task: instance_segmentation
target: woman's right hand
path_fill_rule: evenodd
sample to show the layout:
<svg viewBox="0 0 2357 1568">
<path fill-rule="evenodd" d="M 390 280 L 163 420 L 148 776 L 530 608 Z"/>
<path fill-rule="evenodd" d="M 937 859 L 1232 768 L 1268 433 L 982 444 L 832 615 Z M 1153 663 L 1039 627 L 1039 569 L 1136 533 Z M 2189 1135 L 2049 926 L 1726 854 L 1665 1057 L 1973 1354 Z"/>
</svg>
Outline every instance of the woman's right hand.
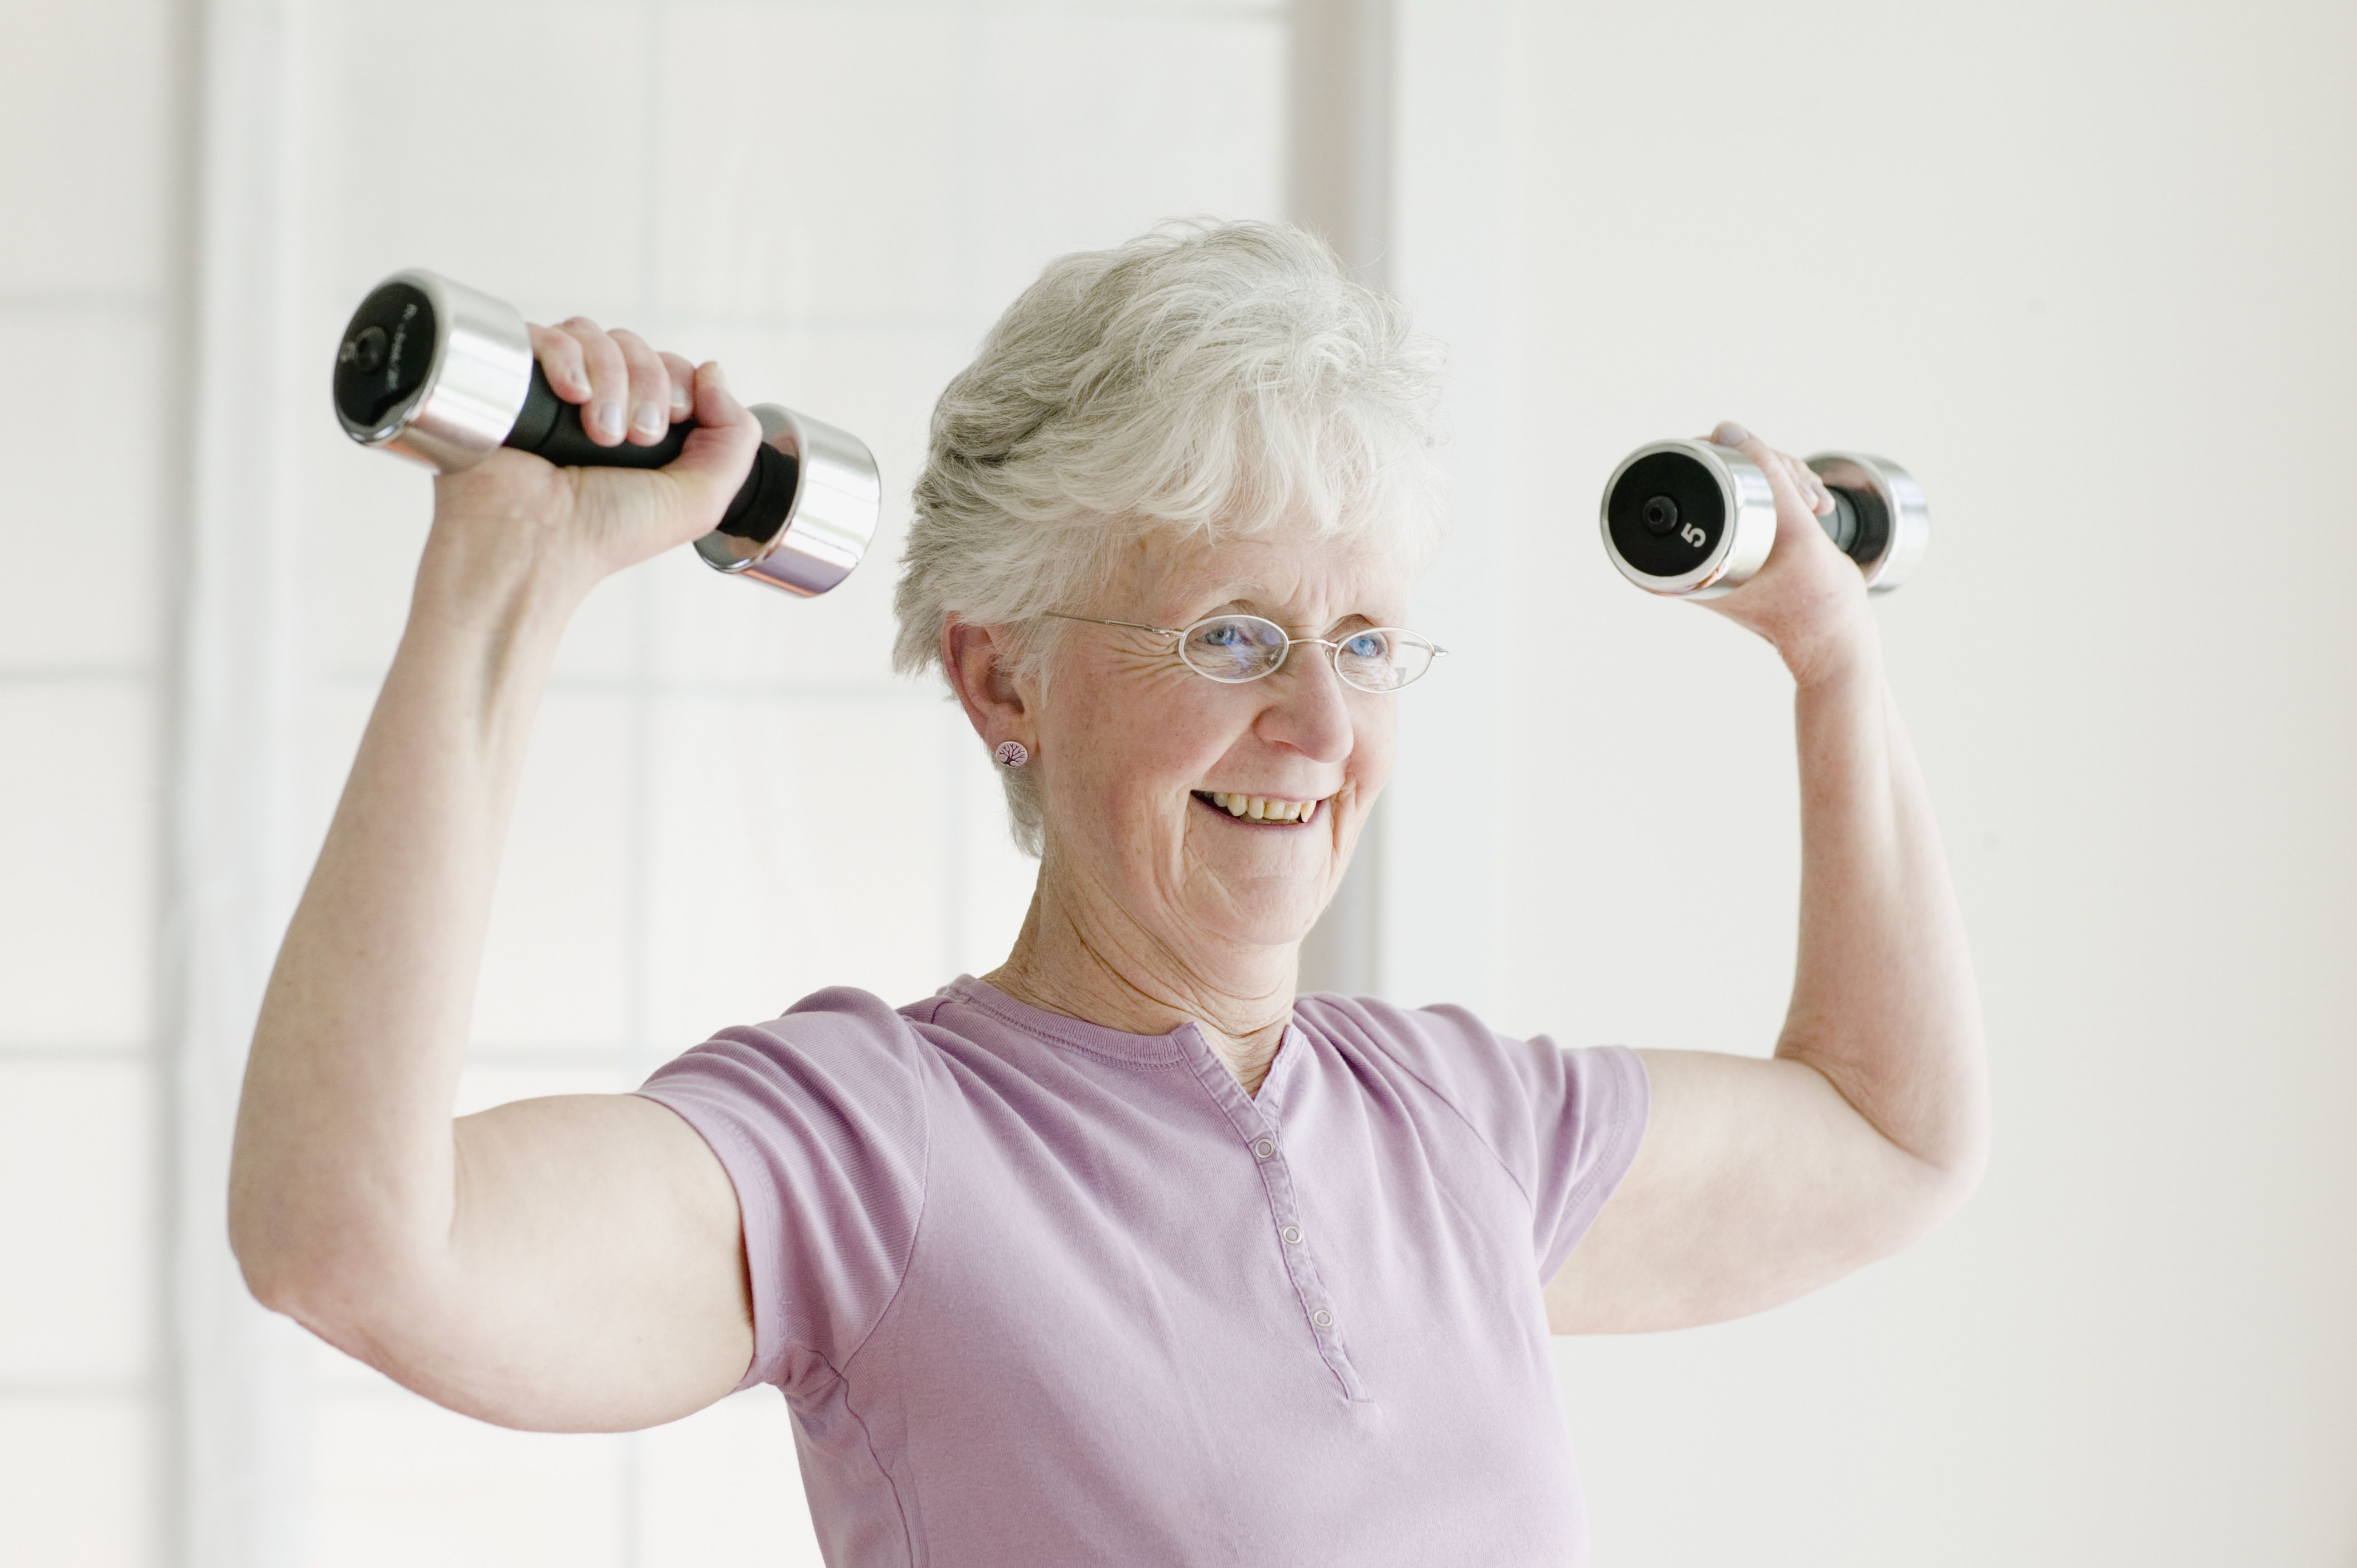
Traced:
<svg viewBox="0 0 2357 1568">
<path fill-rule="evenodd" d="M 479 465 L 436 480 L 436 521 L 420 584 L 455 591 L 509 590 L 528 584 L 576 598 L 604 578 L 713 529 L 748 474 L 761 435 L 758 422 L 730 393 L 716 361 L 695 366 L 679 355 L 657 352 L 634 332 L 605 329 L 582 316 L 552 328 L 531 326 L 534 352 L 554 392 L 582 409 L 583 429 L 597 446 L 651 445 L 663 439 L 672 423 L 693 416 L 698 424 L 677 459 L 662 469 L 560 468 L 532 454 L 502 447 Z"/>
</svg>

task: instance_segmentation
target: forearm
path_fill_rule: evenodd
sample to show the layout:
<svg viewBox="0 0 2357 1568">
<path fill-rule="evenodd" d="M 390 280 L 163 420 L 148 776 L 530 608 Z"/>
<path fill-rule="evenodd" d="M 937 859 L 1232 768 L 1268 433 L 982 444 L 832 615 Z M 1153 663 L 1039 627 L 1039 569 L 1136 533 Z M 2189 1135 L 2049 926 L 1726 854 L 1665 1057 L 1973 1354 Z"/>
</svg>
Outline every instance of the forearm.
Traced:
<svg viewBox="0 0 2357 1568">
<path fill-rule="evenodd" d="M 1798 963 L 1793 996 L 1777 1054 L 1817 1069 L 1881 1135 L 1926 1167 L 1928 1192 L 1949 1203 L 1971 1188 L 1985 1156 L 1987 1118 L 1981 1019 L 1969 951 L 1929 797 L 1884 677 L 1878 639 L 1867 621 L 1840 652 L 1800 674 L 1795 713 L 1803 807 L 1803 882 Z"/>
<path fill-rule="evenodd" d="M 262 1008 L 241 1106 L 231 1187 L 232 1239 L 259 1295 L 300 1313 L 307 1293 L 350 1291 L 376 1268 L 415 1274 L 450 1234 L 455 1191 L 452 1112 L 500 851 L 531 724 L 563 626 L 579 595 L 572 575 L 534 559 L 526 521 L 522 541 L 479 518 L 471 528 L 437 525 L 421 568 L 410 621 L 372 715 L 316 869 L 288 930 Z"/>
</svg>

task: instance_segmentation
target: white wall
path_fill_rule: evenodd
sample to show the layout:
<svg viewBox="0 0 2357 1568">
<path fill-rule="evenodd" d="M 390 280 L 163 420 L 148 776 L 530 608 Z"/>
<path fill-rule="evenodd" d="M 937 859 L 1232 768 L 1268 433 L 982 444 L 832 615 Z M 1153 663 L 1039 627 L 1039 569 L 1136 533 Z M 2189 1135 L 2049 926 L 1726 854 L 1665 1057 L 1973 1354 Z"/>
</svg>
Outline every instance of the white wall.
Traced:
<svg viewBox="0 0 2357 1568">
<path fill-rule="evenodd" d="M 1895 683 L 1939 803 L 1986 989 L 1998 1117 L 1992 1174 L 1966 1215 L 1917 1252 L 1758 1320 L 1694 1334 L 1568 1343 L 1562 1352 L 1602 1564 L 2345 1564 L 2357 1560 L 2357 533 L 2348 523 L 2357 354 L 2357 13 L 2343 4 L 1582 5 L 1528 0 L 1511 77 L 1523 244 L 1523 460 L 1515 467 L 1517 744 L 1498 802 L 1511 825 L 1507 1024 L 1571 1038 L 1760 1051 L 1773 1039 L 1790 976 L 1796 847 L 1786 684 L 1769 650 L 1702 611 L 1637 594 L 1605 565 L 1593 521 L 1601 477 L 1629 446 L 1733 416 L 1794 449 L 1854 444 L 1908 463 L 1932 497 L 1935 541 L 1921 578 L 1878 606 Z"/>
</svg>

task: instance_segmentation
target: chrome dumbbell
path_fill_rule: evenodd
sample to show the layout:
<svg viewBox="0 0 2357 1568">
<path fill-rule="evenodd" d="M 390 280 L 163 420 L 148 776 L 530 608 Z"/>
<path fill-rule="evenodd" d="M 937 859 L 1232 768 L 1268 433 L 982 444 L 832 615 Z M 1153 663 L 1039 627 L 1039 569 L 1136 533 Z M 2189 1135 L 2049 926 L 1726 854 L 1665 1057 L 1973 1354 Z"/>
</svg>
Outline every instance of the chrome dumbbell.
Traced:
<svg viewBox="0 0 2357 1568">
<path fill-rule="evenodd" d="M 581 427 L 579 408 L 554 394 L 535 360 L 525 322 L 511 305 L 429 272 L 412 269 L 392 275 L 372 290 L 351 317 L 338 351 L 332 389 L 339 419 L 354 442 L 402 454 L 447 473 L 466 468 L 503 446 L 533 452 L 560 466 L 656 467 L 675 459 L 694 425 L 675 422 L 664 441 L 650 446 L 594 444 Z M 881 485 L 873 456 L 858 437 L 775 403 L 753 406 L 765 437 L 750 472 L 716 528 L 694 544 L 708 565 L 805 596 L 824 593 L 841 582 L 861 560 L 880 519 Z"/>
<path fill-rule="evenodd" d="M 1704 440 L 1670 440 L 1641 446 L 1618 465 L 1605 489 L 1600 521 L 1606 551 L 1622 575 L 1640 586 L 1660 595 L 1710 598 L 1748 582 L 1766 561 L 1776 534 L 1775 505 L 1767 476 L 1740 451 Z M 1886 459 L 1858 453 L 1827 452 L 1806 459 L 1834 498 L 1835 511 L 1818 520 L 1835 543 L 1857 563 L 1872 593 L 1894 590 L 1917 567 L 1929 544 L 1929 507 L 1920 485 L 1905 470 Z"/>
</svg>

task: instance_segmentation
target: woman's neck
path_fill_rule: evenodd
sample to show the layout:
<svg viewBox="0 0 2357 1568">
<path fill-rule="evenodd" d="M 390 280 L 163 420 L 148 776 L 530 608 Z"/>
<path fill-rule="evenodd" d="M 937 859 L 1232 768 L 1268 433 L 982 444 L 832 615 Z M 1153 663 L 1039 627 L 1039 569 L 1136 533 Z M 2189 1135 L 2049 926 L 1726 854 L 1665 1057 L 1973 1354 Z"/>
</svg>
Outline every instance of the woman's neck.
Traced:
<svg viewBox="0 0 2357 1568">
<path fill-rule="evenodd" d="M 1257 1094 L 1291 1019 L 1297 972 L 1297 947 L 1179 954 L 1127 919 L 1080 915 L 1075 901 L 1054 897 L 1044 875 L 1014 947 L 1003 966 L 984 977 L 988 983 L 1028 1005 L 1130 1034 L 1159 1035 L 1192 1022 L 1250 1094 Z"/>
</svg>

